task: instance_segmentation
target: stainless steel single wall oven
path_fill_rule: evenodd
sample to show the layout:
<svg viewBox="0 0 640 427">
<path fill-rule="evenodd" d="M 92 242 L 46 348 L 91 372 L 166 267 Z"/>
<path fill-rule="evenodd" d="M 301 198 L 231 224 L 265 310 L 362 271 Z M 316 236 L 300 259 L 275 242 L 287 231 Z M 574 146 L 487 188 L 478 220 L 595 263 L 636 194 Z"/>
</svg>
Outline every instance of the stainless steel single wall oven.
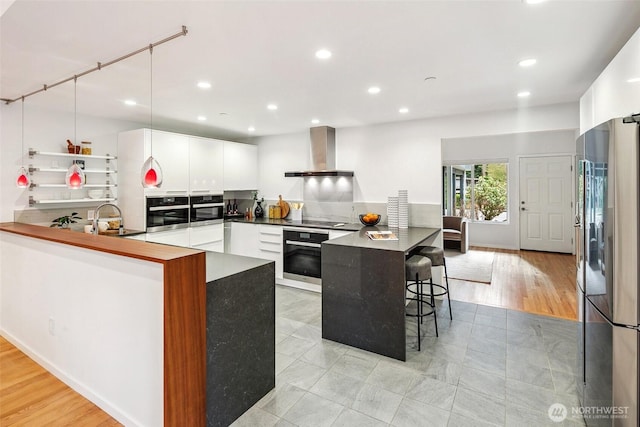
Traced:
<svg viewBox="0 0 640 427">
<path fill-rule="evenodd" d="M 181 228 L 185 228 L 189 226 L 189 200 L 187 196 L 179 196 L 171 197 L 168 196 L 164 197 L 146 197 L 146 231 L 149 232 L 167 230 Z"/>
<path fill-rule="evenodd" d="M 328 230 L 316 229 L 309 229 L 294 227 L 283 227 L 283 277 L 289 279 L 302 281 L 315 284 L 321 284 L 321 243 L 329 239 L 329 234 Z"/>
<path fill-rule="evenodd" d="M 198 196 L 190 196 L 190 202 L 191 206 L 190 213 L 190 218 L 191 226 L 208 225 L 219 223 L 223 221 L 224 217 L 224 208 L 223 195 L 200 195 Z"/>
</svg>

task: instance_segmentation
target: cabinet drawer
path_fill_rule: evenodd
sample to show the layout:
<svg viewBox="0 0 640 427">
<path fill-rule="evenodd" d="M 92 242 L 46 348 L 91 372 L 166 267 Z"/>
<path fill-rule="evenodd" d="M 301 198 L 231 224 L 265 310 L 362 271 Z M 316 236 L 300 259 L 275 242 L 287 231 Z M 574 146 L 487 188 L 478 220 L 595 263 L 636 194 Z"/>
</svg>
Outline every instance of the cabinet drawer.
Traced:
<svg viewBox="0 0 640 427">
<path fill-rule="evenodd" d="M 258 246 L 261 252 L 269 252 L 277 254 L 281 254 L 282 252 L 282 243 L 281 241 L 275 242 L 263 241 L 261 239 Z"/>
<path fill-rule="evenodd" d="M 194 227 L 190 229 L 191 234 L 190 237 L 190 242 L 191 246 L 196 246 L 208 243 L 215 242 L 222 242 L 224 239 L 224 224 L 217 224 L 215 225 L 198 227 Z"/>
</svg>

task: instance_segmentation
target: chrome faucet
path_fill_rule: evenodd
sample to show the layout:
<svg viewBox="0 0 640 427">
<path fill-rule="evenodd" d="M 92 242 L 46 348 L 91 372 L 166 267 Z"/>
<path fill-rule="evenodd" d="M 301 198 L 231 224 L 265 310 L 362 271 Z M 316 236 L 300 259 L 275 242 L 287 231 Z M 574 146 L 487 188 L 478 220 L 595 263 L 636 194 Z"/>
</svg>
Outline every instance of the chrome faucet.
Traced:
<svg viewBox="0 0 640 427">
<path fill-rule="evenodd" d="M 103 203 L 96 208 L 94 212 L 94 217 L 92 225 L 92 233 L 97 236 L 99 229 L 98 230 L 99 213 L 102 208 L 106 206 L 110 206 L 114 208 L 118 211 L 119 217 L 119 236 L 124 234 L 124 223 L 121 210 L 116 204 L 110 203 Z M 114 220 L 114 218 L 111 219 Z"/>
</svg>

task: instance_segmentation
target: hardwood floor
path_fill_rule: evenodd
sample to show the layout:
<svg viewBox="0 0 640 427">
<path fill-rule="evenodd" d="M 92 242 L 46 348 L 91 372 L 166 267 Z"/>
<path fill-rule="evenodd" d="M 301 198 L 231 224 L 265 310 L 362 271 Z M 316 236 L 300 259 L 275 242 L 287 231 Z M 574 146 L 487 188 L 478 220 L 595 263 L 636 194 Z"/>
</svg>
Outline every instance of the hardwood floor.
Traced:
<svg viewBox="0 0 640 427">
<path fill-rule="evenodd" d="M 120 424 L 99 408 L 44 369 L 2 337 L 0 337 L 0 426 L 119 426 Z"/>
<path fill-rule="evenodd" d="M 529 251 L 516 251 L 473 247 L 472 250 L 495 251 L 492 283 L 487 284 L 450 279 L 451 299 L 576 320 L 576 306 L 574 257 L 570 255 Z M 120 425 L 114 419 L 42 368 L 0 336 L 0 426 L 24 425 L 43 426 L 105 426 Z"/>
<path fill-rule="evenodd" d="M 494 251 L 493 275 L 491 284 L 471 282 L 453 279 L 449 279 L 450 291 L 453 300 L 462 301 L 505 308 L 573 320 L 577 319 L 576 285 L 575 276 L 575 259 L 574 255 L 531 251 L 519 251 L 473 247 L 471 250 Z"/>
</svg>

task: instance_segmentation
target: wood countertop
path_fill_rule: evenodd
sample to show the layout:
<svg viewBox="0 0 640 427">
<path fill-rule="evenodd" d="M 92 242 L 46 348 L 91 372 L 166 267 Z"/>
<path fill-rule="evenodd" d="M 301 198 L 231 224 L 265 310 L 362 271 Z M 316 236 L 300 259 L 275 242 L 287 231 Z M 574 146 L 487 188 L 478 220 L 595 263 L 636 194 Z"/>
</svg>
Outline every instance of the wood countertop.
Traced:
<svg viewBox="0 0 640 427">
<path fill-rule="evenodd" d="M 81 247 L 88 249 L 160 263 L 199 253 L 203 251 L 173 246 L 144 242 L 135 240 L 104 235 L 96 235 L 72 231 L 68 229 L 51 228 L 42 226 L 12 222 L 0 223 L 0 231 L 8 232 L 34 238 Z"/>
</svg>

